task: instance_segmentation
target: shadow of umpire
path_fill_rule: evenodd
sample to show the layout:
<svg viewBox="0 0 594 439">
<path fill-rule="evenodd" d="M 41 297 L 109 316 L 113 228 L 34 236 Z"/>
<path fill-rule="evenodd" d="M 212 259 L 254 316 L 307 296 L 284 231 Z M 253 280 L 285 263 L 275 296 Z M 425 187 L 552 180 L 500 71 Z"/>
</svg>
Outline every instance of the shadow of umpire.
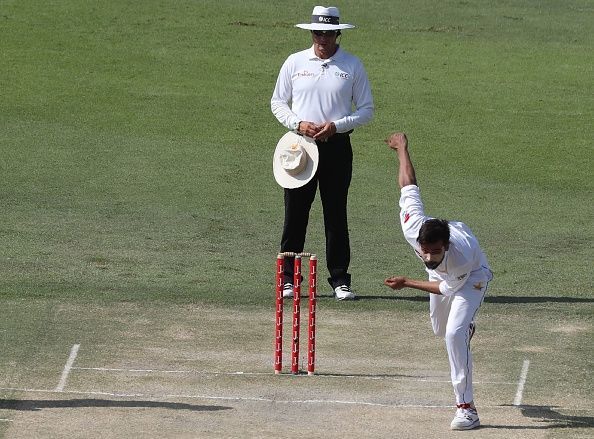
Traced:
<svg viewBox="0 0 594 439">
<path fill-rule="evenodd" d="M 43 409 L 79 408 L 159 408 L 173 410 L 204 411 L 212 411 L 231 410 L 233 407 L 206 405 L 200 405 L 155 401 L 114 400 L 100 399 L 78 399 L 56 400 L 36 400 L 0 399 L 0 409 L 23 411 L 39 411 Z"/>
</svg>

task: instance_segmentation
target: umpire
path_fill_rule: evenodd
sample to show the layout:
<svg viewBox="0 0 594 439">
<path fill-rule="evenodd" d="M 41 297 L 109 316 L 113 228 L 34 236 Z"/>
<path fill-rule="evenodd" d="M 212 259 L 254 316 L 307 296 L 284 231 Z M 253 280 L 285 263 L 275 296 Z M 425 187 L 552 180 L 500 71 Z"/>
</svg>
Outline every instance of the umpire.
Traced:
<svg viewBox="0 0 594 439">
<path fill-rule="evenodd" d="M 319 162 L 316 174 L 308 183 L 300 188 L 284 188 L 285 217 L 281 243 L 281 252 L 303 252 L 311 206 L 319 185 L 323 209 L 326 243 L 326 257 L 330 283 L 338 300 L 355 299 L 351 287 L 351 277 L 348 271 L 350 260 L 350 248 L 347 215 L 347 198 L 352 175 L 352 149 L 349 135 L 354 129 L 367 123 L 372 119 L 374 110 L 373 100 L 367 74 L 360 59 L 341 49 L 337 40 L 341 34 L 341 30 L 355 28 L 350 24 L 341 24 L 339 10 L 335 7 L 316 6 L 313 10 L 310 23 L 295 25 L 311 32 L 313 44 L 310 48 L 290 55 L 282 65 L 271 100 L 271 110 L 280 123 L 290 130 L 314 139 L 319 151 Z M 285 257 L 283 297 L 293 297 L 293 259 Z"/>
</svg>

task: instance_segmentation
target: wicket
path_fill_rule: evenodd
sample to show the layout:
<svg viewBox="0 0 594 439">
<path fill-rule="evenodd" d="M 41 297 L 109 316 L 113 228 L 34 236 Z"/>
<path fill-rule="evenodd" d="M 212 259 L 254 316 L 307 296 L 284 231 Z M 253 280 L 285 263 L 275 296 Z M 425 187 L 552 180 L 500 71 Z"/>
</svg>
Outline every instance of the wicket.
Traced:
<svg viewBox="0 0 594 439">
<path fill-rule="evenodd" d="M 316 302 L 317 286 L 317 255 L 310 253 L 301 253 L 286 252 L 277 254 L 276 265 L 276 317 L 274 367 L 275 374 L 280 374 L 282 370 L 283 318 L 283 287 L 284 281 L 283 277 L 285 257 L 294 257 L 294 281 L 292 333 L 291 366 L 291 373 L 299 375 L 299 355 L 301 288 L 301 267 L 302 257 L 309 257 L 309 275 L 308 279 L 309 287 L 308 343 L 307 368 L 308 375 L 313 375 L 315 367 Z"/>
</svg>

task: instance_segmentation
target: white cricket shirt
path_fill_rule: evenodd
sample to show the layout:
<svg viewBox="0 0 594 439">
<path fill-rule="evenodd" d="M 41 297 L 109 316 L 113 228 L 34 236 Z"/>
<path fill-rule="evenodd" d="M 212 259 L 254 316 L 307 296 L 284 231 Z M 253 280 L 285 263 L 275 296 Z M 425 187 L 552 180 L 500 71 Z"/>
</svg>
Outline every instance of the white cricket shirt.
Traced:
<svg viewBox="0 0 594 439">
<path fill-rule="evenodd" d="M 454 294 L 462 288 L 470 276 L 476 272 L 484 270 L 487 280 L 491 279 L 492 275 L 486 257 L 480 248 L 478 241 L 468 226 L 461 222 L 450 221 L 449 225 L 450 231 L 450 244 L 442 262 L 435 270 L 426 269 L 430 280 L 441 281 L 439 288 L 442 295 L 447 296 Z M 409 185 L 401 188 L 400 207 L 400 220 L 404 236 L 420 258 L 421 248 L 417 241 L 419 230 L 424 222 L 432 218 L 425 215 L 419 189 L 416 185 Z"/>
<path fill-rule="evenodd" d="M 334 122 L 338 133 L 343 133 L 365 124 L 372 120 L 374 109 L 371 90 L 367 75 L 362 63 L 359 59 L 338 47 L 337 51 L 331 58 L 324 60 L 317 57 L 313 47 L 290 55 L 281 68 L 271 100 L 271 110 L 281 124 L 291 130 L 296 130 L 300 121 L 308 121 L 320 124 Z"/>
</svg>

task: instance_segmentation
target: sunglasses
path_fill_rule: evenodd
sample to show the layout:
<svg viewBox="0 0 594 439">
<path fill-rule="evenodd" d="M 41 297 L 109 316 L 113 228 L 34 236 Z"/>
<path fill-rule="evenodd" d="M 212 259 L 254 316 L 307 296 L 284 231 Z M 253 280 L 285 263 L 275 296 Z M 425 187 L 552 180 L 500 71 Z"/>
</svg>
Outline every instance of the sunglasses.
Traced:
<svg viewBox="0 0 594 439">
<path fill-rule="evenodd" d="M 320 30 L 313 30 L 312 33 L 316 36 L 320 37 L 321 36 L 326 36 L 331 37 L 336 35 L 337 33 L 337 31 L 330 30 L 326 31 Z"/>
</svg>

